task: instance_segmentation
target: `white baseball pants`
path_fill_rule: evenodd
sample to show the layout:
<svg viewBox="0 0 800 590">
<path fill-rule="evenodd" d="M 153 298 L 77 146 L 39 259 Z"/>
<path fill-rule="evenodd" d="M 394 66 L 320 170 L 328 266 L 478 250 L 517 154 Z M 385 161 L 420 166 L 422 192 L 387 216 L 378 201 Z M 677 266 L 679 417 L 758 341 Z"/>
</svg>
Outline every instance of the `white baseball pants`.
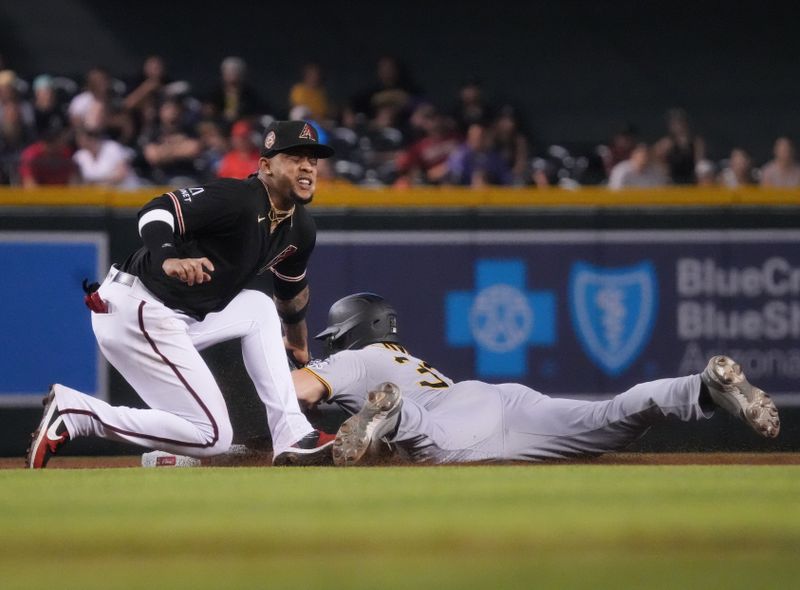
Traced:
<svg viewBox="0 0 800 590">
<path fill-rule="evenodd" d="M 300 410 L 287 363 L 279 319 L 274 303 L 266 294 L 252 290 L 243 290 L 222 311 L 208 314 L 202 322 L 166 307 L 136 278 L 113 268 L 99 290 L 100 297 L 108 303 L 109 313 L 92 313 L 92 326 L 102 353 L 129 383 L 150 409 L 116 407 L 60 384 L 55 387 L 56 402 L 71 437 L 92 436 L 137 444 L 148 448 L 197 457 L 207 457 L 226 452 L 231 444 L 233 433 L 223 395 L 199 351 L 220 342 L 240 337 L 245 366 L 266 409 L 275 454 L 282 452 L 314 429 Z"/>
</svg>

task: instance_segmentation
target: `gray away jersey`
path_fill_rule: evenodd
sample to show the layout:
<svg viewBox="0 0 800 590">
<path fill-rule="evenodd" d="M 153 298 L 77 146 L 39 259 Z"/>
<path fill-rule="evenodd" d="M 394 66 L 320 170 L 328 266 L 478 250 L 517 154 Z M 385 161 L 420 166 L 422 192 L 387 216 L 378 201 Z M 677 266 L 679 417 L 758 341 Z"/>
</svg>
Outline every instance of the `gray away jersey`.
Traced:
<svg viewBox="0 0 800 590">
<path fill-rule="evenodd" d="M 306 368 L 327 387 L 329 402 L 338 404 L 348 413 L 356 413 L 362 407 L 367 394 L 382 382 L 391 381 L 400 387 L 404 400 L 399 427 L 392 440 L 414 460 L 441 463 L 508 460 L 540 461 L 544 459 L 576 457 L 620 450 L 643 434 L 649 427 L 670 417 L 688 421 L 711 417 L 699 405 L 700 376 L 696 375 L 639 384 L 610 400 L 594 401 L 551 398 L 520 384 L 489 384 L 477 381 L 454 382 L 398 345 L 383 343 L 369 346 L 361 350 L 340 352 L 323 361 L 314 361 Z"/>
<path fill-rule="evenodd" d="M 397 384 L 404 396 L 427 408 L 432 408 L 442 401 L 442 394 L 448 391 L 454 384 L 453 380 L 447 377 L 425 362 L 409 354 L 407 350 L 400 345 L 389 343 L 376 343 L 368 346 L 361 350 L 347 350 L 339 352 L 324 360 L 314 360 L 305 368 L 324 384 L 327 390 L 328 402 L 340 404 L 347 412 L 355 413 L 362 407 L 368 393 L 382 383 L 388 381 Z"/>
</svg>

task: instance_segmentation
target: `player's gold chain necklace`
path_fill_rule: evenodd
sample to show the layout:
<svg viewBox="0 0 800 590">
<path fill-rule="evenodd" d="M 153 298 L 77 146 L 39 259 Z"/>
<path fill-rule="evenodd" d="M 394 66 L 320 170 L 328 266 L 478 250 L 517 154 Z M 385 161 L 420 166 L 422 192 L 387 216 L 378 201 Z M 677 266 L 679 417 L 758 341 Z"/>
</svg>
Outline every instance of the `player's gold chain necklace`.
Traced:
<svg viewBox="0 0 800 590">
<path fill-rule="evenodd" d="M 270 208 L 267 213 L 267 217 L 270 223 L 270 233 L 284 220 L 291 216 L 295 209 L 294 205 L 288 210 L 281 210 L 276 207 L 272 201 L 267 189 L 267 194 L 270 205 Z"/>
<path fill-rule="evenodd" d="M 294 206 L 290 209 L 286 211 L 276 209 L 273 204 L 271 209 L 268 211 L 267 216 L 270 223 L 276 225 L 292 215 L 294 211 Z"/>
</svg>

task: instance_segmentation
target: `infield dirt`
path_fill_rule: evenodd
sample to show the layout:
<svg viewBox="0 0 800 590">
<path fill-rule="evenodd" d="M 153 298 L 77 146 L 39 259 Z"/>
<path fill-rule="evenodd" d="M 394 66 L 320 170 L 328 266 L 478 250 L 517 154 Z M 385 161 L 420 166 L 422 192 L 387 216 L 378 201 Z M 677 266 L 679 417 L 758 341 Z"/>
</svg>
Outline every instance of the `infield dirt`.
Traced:
<svg viewBox="0 0 800 590">
<path fill-rule="evenodd" d="M 554 461 L 543 463 L 514 463 L 521 466 L 528 465 L 552 465 L 575 464 L 608 465 L 800 465 L 800 453 L 613 453 L 598 457 L 568 461 Z M 95 469 L 140 467 L 141 463 L 141 455 L 127 456 L 75 456 L 53 457 L 48 465 L 47 469 Z M 263 453 L 241 459 L 235 462 L 222 465 L 211 462 L 210 467 L 222 466 L 239 467 L 271 467 L 271 456 L 267 453 Z M 24 457 L 0 457 L 0 469 L 16 469 L 24 466 Z M 395 466 L 407 465 L 402 463 L 391 463 Z"/>
</svg>

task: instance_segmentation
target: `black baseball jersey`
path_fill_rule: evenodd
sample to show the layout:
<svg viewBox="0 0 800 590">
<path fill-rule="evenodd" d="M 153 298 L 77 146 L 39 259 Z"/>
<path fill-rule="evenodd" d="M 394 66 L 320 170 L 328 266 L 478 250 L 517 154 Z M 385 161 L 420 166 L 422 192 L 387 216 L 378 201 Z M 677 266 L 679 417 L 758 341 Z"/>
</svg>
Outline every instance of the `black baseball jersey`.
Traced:
<svg viewBox="0 0 800 590">
<path fill-rule="evenodd" d="M 275 295 L 281 299 L 290 299 L 306 286 L 306 265 L 315 244 L 316 230 L 313 220 L 301 204 L 296 204 L 293 215 L 283 221 L 270 233 L 269 211 L 271 206 L 266 189 L 257 177 L 253 176 L 245 180 L 220 179 L 198 187 L 175 190 L 155 198 L 139 211 L 139 220 L 148 215 L 140 229 L 145 246 L 132 254 L 122 266 L 122 270 L 138 276 L 147 288 L 169 307 L 201 319 L 208 313 L 221 310 L 243 289 L 255 283 L 258 275 L 268 272 L 272 274 Z M 170 257 L 185 258 L 207 257 L 214 265 L 211 281 L 191 286 L 163 273 L 162 262 Z"/>
</svg>

